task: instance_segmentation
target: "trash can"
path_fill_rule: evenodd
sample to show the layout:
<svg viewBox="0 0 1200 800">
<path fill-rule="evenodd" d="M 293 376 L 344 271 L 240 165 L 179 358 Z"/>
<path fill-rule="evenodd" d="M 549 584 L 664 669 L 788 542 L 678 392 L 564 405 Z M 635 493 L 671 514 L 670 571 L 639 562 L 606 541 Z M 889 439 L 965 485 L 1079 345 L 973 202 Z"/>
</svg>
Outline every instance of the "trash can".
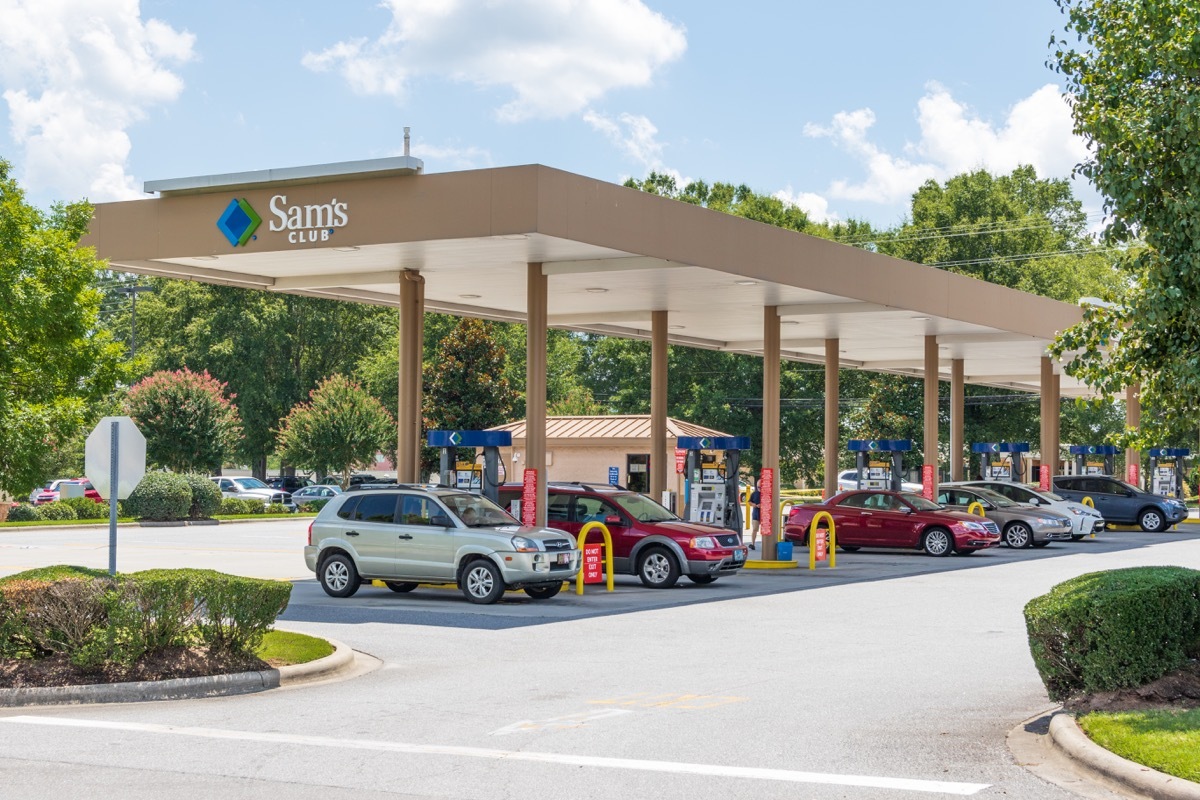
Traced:
<svg viewBox="0 0 1200 800">
<path fill-rule="evenodd" d="M 776 544 L 776 559 L 782 561 L 789 561 L 793 560 L 793 543 L 789 541 L 782 541 Z"/>
</svg>

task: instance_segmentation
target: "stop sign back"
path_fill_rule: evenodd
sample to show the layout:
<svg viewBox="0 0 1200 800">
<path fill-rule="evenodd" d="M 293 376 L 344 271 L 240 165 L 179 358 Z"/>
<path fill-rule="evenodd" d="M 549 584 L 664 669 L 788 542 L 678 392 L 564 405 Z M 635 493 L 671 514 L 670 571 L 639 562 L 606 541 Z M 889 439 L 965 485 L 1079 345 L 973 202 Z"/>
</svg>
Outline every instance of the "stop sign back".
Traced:
<svg viewBox="0 0 1200 800">
<path fill-rule="evenodd" d="M 85 453 L 85 469 L 87 476 L 102 498 L 109 501 L 112 488 L 111 469 L 114 422 L 116 427 L 117 441 L 117 477 L 116 496 L 119 500 L 127 499 L 145 474 L 146 460 L 146 439 L 129 416 L 104 417 L 87 437 Z"/>
</svg>

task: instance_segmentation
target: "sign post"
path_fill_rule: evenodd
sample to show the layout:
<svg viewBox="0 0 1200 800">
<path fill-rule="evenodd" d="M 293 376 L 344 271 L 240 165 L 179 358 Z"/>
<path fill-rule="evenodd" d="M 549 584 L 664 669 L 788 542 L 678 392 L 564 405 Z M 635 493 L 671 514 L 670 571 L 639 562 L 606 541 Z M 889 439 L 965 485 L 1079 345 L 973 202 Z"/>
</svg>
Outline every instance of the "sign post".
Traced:
<svg viewBox="0 0 1200 800">
<path fill-rule="evenodd" d="M 85 449 L 85 471 L 100 496 L 109 502 L 109 574 L 116 575 L 116 533 L 118 500 L 127 499 L 145 474 L 146 454 L 146 440 L 131 417 L 104 417 L 88 436 Z"/>
</svg>

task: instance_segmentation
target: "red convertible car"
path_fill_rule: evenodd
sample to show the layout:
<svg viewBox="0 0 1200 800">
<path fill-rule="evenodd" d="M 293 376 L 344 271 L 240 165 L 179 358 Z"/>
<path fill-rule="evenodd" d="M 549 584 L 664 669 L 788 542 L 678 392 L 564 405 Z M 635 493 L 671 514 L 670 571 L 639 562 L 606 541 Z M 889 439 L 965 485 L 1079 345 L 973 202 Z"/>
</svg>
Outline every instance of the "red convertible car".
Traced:
<svg viewBox="0 0 1200 800">
<path fill-rule="evenodd" d="M 982 517 L 947 510 L 917 494 L 872 490 L 858 490 L 840 493 L 819 504 L 805 504 L 793 508 L 785 524 L 784 538 L 806 545 L 813 518 L 821 511 L 828 512 L 834 519 L 837 545 L 848 552 L 864 547 L 912 548 L 933 556 L 945 556 L 954 551 L 964 555 L 1000 543 L 1000 531 L 995 523 Z M 826 524 L 824 520 L 817 527 L 822 529 Z"/>
</svg>

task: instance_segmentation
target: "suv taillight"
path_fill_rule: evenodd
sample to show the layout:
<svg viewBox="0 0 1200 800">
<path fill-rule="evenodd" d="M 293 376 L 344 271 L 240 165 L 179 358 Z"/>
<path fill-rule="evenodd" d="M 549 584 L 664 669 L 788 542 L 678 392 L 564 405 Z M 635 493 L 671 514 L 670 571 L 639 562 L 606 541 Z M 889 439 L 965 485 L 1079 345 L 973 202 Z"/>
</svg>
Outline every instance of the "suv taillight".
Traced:
<svg viewBox="0 0 1200 800">
<path fill-rule="evenodd" d="M 312 535 L 313 525 L 315 522 L 315 520 L 309 523 L 308 530 L 308 540 L 307 542 L 310 547 L 313 543 Z"/>
</svg>

